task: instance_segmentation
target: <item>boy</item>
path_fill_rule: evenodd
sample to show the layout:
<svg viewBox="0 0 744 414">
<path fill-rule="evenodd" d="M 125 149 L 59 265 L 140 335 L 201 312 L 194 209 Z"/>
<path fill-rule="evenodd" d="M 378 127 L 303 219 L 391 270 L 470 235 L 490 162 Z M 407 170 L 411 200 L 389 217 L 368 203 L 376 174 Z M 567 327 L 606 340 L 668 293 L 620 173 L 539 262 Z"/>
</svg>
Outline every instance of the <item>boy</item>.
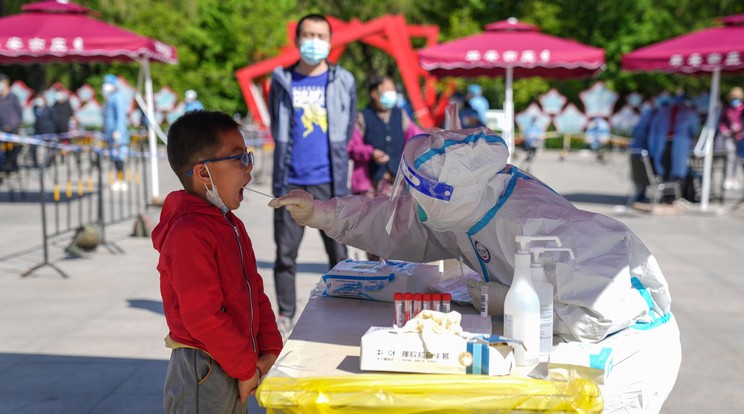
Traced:
<svg viewBox="0 0 744 414">
<path fill-rule="evenodd" d="M 164 412 L 169 413 L 247 413 L 247 396 L 254 394 L 260 378 L 273 364 L 282 348 L 282 342 L 269 301 L 264 292 L 262 278 L 258 273 L 251 243 L 243 224 L 231 211 L 238 208 L 243 198 L 243 188 L 252 180 L 253 154 L 248 152 L 235 120 L 223 113 L 199 110 L 183 114 L 170 128 L 168 135 L 168 161 L 185 189 L 170 193 L 164 203 L 159 224 L 152 233 L 153 243 L 160 256 L 158 267 L 165 315 L 170 332 L 165 338 L 166 346 L 173 349 L 164 388 Z"/>
</svg>

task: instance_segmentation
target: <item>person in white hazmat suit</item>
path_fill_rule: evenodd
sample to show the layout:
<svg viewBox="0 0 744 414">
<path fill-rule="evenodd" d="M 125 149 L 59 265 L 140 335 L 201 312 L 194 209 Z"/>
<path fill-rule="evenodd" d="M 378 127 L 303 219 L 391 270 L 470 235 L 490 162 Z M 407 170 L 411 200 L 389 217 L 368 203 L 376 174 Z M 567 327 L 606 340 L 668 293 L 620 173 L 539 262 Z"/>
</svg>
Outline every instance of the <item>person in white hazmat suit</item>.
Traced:
<svg viewBox="0 0 744 414">
<path fill-rule="evenodd" d="M 513 277 L 517 235 L 559 237 L 564 247 L 571 248 L 577 258 L 545 267 L 545 273 L 554 287 L 554 333 L 565 341 L 600 342 L 613 348 L 615 364 L 605 384 L 600 386 L 605 402 L 605 412 L 658 412 L 672 389 L 678 374 L 681 357 L 679 330 L 670 310 L 671 299 L 667 283 L 655 259 L 641 241 L 623 224 L 609 217 L 579 209 L 536 178 L 507 163 L 508 149 L 503 139 L 484 128 L 470 130 L 444 131 L 417 136 L 406 145 L 392 197 L 371 198 L 352 196 L 321 201 L 298 189 L 268 203 L 273 208 L 286 207 L 298 224 L 320 229 L 336 240 L 385 258 L 422 262 L 458 258 L 480 273 L 489 289 L 489 313 L 502 316 L 504 300 Z"/>
</svg>

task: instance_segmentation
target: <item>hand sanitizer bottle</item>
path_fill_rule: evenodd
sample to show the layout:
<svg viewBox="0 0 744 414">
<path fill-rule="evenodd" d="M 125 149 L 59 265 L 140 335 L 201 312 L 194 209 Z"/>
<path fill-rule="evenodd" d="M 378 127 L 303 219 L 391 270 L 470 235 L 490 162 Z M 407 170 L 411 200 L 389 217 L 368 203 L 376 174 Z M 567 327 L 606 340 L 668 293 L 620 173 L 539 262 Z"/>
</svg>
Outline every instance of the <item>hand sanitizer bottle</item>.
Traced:
<svg viewBox="0 0 744 414">
<path fill-rule="evenodd" d="M 504 309 L 504 336 L 510 338 L 522 341 L 522 346 L 515 346 L 515 362 L 517 366 L 530 366 L 539 363 L 540 345 L 540 304 L 539 299 L 532 284 L 530 268 L 531 257 L 528 251 L 528 243 L 535 238 L 524 236 L 517 236 L 516 241 L 520 246 L 515 256 L 515 264 L 514 275 L 511 286 L 505 298 Z"/>
<path fill-rule="evenodd" d="M 540 355 L 551 354 L 553 343 L 553 305 L 554 287 L 548 280 L 545 274 L 543 266 L 540 260 L 540 254 L 549 251 L 568 251 L 572 259 L 574 258 L 573 251 L 567 248 L 550 248 L 536 247 L 529 250 L 532 255 L 531 274 L 534 288 L 538 296 L 540 304 Z"/>
</svg>

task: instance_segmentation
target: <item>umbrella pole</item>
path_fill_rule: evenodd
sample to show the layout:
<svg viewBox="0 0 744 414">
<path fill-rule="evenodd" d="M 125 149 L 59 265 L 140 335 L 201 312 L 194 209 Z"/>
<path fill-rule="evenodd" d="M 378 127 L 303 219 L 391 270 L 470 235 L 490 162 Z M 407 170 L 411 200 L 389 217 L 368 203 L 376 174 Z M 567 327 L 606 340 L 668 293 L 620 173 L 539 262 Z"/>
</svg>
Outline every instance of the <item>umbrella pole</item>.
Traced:
<svg viewBox="0 0 744 414">
<path fill-rule="evenodd" d="M 509 156 L 510 160 L 515 149 L 514 146 L 514 117 L 513 94 L 513 67 L 510 66 L 506 68 L 505 85 L 506 86 L 504 107 L 506 122 L 505 128 L 503 130 L 503 134 L 509 150 Z"/>
<path fill-rule="evenodd" d="M 148 123 L 148 132 L 151 168 L 152 192 L 152 200 L 156 199 L 159 195 L 159 181 L 156 137 L 153 123 L 152 121 Z M 145 78 L 145 90 L 147 109 L 147 116 L 149 120 L 154 120 L 155 118 L 153 110 L 154 106 L 153 89 L 149 61 L 150 60 L 146 58 L 141 61 L 142 69 L 144 70 Z"/>
<path fill-rule="evenodd" d="M 702 191 L 700 208 L 704 211 L 708 208 L 711 184 L 713 148 L 715 133 L 716 112 L 719 94 L 720 78 L 720 68 L 716 67 L 713 72 L 712 77 L 710 91 L 710 96 L 704 136 L 706 140 L 704 145 L 704 164 L 702 182 Z"/>
</svg>

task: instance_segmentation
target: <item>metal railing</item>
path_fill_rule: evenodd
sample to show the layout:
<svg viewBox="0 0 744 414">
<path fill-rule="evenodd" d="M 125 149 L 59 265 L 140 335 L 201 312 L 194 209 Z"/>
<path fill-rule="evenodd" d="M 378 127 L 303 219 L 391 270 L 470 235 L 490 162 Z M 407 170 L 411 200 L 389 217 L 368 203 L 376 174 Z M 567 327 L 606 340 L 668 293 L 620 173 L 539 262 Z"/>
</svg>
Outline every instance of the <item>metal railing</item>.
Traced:
<svg viewBox="0 0 744 414">
<path fill-rule="evenodd" d="M 121 170 L 117 170 L 107 147 L 99 134 L 23 137 L 9 134 L 0 134 L 0 140 L 5 145 L 38 146 L 46 155 L 38 158 L 38 166 L 34 168 L 20 168 L 16 171 L 4 173 L 4 179 L 0 191 L 5 187 L 9 195 L 9 201 L 39 202 L 43 260 L 22 273 L 23 278 L 44 267 L 52 268 L 63 277 L 69 277 L 50 260 L 49 249 L 53 239 L 66 234 L 72 234 L 88 225 L 99 232 L 98 244 L 114 254 L 125 253 L 116 244 L 106 239 L 106 226 L 132 219 L 148 207 L 147 171 L 149 154 L 145 149 L 146 140 L 137 135 L 131 137 L 129 157 L 121 164 Z M 0 257 L 0 262 L 24 253 L 24 251 Z"/>
</svg>

